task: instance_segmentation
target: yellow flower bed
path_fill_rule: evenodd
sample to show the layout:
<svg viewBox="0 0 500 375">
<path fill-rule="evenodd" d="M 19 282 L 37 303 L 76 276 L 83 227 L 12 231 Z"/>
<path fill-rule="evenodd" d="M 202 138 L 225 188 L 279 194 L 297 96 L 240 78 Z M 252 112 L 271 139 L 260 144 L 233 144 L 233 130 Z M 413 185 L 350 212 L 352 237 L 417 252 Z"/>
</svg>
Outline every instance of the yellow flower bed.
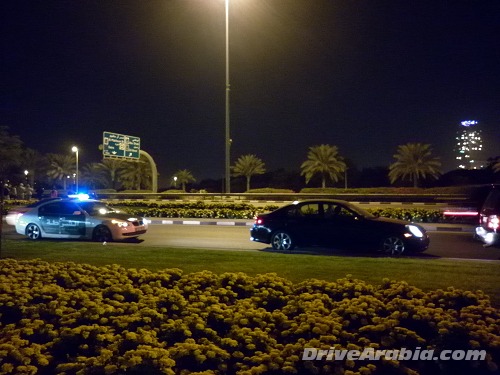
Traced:
<svg viewBox="0 0 500 375">
<path fill-rule="evenodd" d="M 178 268 L 154 272 L 144 269 L 126 269 L 116 265 L 101 267 L 71 263 L 53 263 L 5 259 L 0 262 L 0 374 L 10 374 L 318 374 L 388 374 L 486 373 L 497 370 L 500 356 L 499 310 L 492 307 L 487 296 L 480 291 L 474 293 L 453 289 L 425 292 L 402 281 L 383 280 L 381 285 L 370 285 L 348 276 L 335 282 L 311 280 L 295 284 L 274 274 L 266 274 L 252 277 L 242 273 L 215 274 L 211 272 L 184 274 Z M 361 361 L 301 360 L 305 348 L 332 349 L 338 349 L 415 349 L 484 349 L 488 353 L 485 361 L 431 361 L 365 360 Z"/>
</svg>

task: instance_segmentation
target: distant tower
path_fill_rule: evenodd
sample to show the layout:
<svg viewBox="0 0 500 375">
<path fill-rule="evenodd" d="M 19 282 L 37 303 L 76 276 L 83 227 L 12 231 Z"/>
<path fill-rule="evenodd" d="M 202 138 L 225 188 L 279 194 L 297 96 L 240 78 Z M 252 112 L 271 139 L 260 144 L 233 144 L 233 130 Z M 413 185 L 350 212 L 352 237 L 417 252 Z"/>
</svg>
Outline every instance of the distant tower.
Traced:
<svg viewBox="0 0 500 375">
<path fill-rule="evenodd" d="M 457 165 L 459 169 L 480 169 L 484 167 L 485 161 L 483 160 L 482 153 L 483 146 L 481 134 L 481 129 L 478 128 L 478 122 L 473 120 L 469 120 L 467 121 L 462 121 L 460 125 L 460 129 L 457 131 L 455 147 L 456 158 L 458 165 Z"/>
</svg>

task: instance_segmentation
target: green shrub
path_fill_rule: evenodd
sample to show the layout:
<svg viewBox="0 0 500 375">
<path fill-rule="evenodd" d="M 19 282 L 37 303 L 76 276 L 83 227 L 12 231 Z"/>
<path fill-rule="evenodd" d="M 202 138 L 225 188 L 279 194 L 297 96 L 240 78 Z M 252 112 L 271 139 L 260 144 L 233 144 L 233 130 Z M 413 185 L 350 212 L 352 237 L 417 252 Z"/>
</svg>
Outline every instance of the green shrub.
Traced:
<svg viewBox="0 0 500 375">
<path fill-rule="evenodd" d="M 436 223 L 445 221 L 445 218 L 442 212 L 438 210 L 426 209 L 413 209 L 390 208 L 384 208 L 382 209 L 368 209 L 367 211 L 377 216 L 392 218 L 416 222 L 425 223 Z"/>
<path fill-rule="evenodd" d="M 241 273 L 216 274 L 206 271 L 185 275 L 178 268 L 154 272 L 143 269 L 125 269 L 117 265 L 98 267 L 68 263 L 48 263 L 40 261 L 18 261 L 7 259 L 0 261 L 0 374 L 119 374 L 126 373 L 171 374 L 418 374 L 486 373 L 497 370 L 500 358 L 499 311 L 491 306 L 488 296 L 480 291 L 472 292 L 454 289 L 425 292 L 402 281 L 383 280 L 381 285 L 372 285 L 349 277 L 332 282 L 311 279 L 297 284 L 273 274 L 251 276 Z M 488 352 L 486 361 L 403 361 L 395 360 L 373 361 L 326 360 L 302 361 L 302 353 L 306 347 L 324 349 L 362 349 L 368 347 L 379 349 L 424 348 L 438 352 L 448 349 L 484 349 Z"/>
<path fill-rule="evenodd" d="M 200 200 L 195 202 L 158 202 L 130 201 L 110 202 L 110 204 L 118 208 L 123 209 L 132 214 L 141 216 L 150 217 L 183 218 L 202 218 L 225 219 L 253 219 L 259 211 L 256 207 L 246 203 L 208 203 Z"/>
</svg>

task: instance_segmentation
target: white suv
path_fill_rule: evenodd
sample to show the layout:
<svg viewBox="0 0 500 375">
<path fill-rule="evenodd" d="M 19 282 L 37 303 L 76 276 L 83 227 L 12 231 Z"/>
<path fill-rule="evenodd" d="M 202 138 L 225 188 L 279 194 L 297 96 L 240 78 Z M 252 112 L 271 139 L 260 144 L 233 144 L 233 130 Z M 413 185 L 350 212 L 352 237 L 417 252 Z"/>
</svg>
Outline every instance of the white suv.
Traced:
<svg viewBox="0 0 500 375">
<path fill-rule="evenodd" d="M 482 207 L 479 214 L 479 226 L 476 227 L 475 232 L 477 238 L 487 245 L 491 245 L 500 244 L 500 185 L 493 185 L 493 186 Z"/>
</svg>

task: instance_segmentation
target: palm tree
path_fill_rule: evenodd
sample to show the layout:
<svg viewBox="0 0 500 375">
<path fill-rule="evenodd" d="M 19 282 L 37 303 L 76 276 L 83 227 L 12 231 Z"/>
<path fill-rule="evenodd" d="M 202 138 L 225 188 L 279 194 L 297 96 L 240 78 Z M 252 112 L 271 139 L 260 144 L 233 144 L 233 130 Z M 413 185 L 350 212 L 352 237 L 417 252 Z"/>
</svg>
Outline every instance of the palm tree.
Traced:
<svg viewBox="0 0 500 375">
<path fill-rule="evenodd" d="M 116 190 L 119 186 L 119 178 L 120 172 L 125 166 L 124 160 L 104 158 L 100 164 L 99 162 L 99 167 L 103 172 L 108 182 L 106 186 Z"/>
<path fill-rule="evenodd" d="M 255 155 L 251 154 L 247 154 L 240 157 L 232 168 L 233 170 L 233 176 L 246 176 L 246 190 L 249 191 L 250 189 L 250 181 L 252 176 L 255 175 L 264 174 L 266 170 L 265 169 L 265 165 L 262 160 Z"/>
<path fill-rule="evenodd" d="M 123 167 L 119 173 L 119 179 L 122 184 L 126 189 L 139 190 L 146 190 L 151 189 L 151 169 L 149 163 L 142 157 L 137 161 L 124 161 Z"/>
<path fill-rule="evenodd" d="M 317 146 L 313 146 L 309 148 L 308 156 L 308 160 L 302 163 L 301 168 L 302 170 L 301 175 L 305 175 L 307 185 L 313 176 L 319 173 L 322 177 L 322 188 L 325 188 L 326 184 L 326 177 L 328 176 L 332 181 L 337 182 L 342 175 L 346 168 L 344 158 L 339 155 L 337 146 L 324 144 Z"/>
<path fill-rule="evenodd" d="M 186 190 L 186 184 L 190 182 L 195 182 L 196 180 L 190 171 L 186 169 L 182 170 L 180 170 L 175 173 L 174 176 L 177 177 L 177 181 L 181 184 L 183 192 L 184 191 Z"/>
<path fill-rule="evenodd" d="M 9 134 L 8 127 L 4 126 L 0 126 L 0 180 L 5 181 L 9 176 L 14 174 L 18 172 L 22 159 L 22 142 L 18 136 L 12 135 Z"/>
<path fill-rule="evenodd" d="M 389 174 L 390 182 L 393 183 L 400 178 L 403 180 L 407 178 L 411 181 L 413 181 L 414 187 L 418 187 L 419 179 L 429 176 L 436 178 L 440 175 L 440 171 L 441 163 L 438 157 L 433 157 L 431 154 L 431 148 L 430 144 L 414 143 L 406 143 L 408 144 L 398 146 L 397 153 L 393 156 L 397 161 L 389 166 Z"/>
<path fill-rule="evenodd" d="M 28 171 L 28 176 L 31 186 L 34 186 L 35 179 L 40 180 L 36 177 L 48 169 L 47 161 L 45 157 L 36 150 L 29 148 L 25 148 L 22 153 L 22 167 Z"/>
<path fill-rule="evenodd" d="M 76 173 L 76 160 L 73 155 L 53 154 L 47 154 L 47 158 L 49 163 L 49 168 L 47 172 L 47 176 L 56 181 L 60 180 L 63 184 L 63 189 L 66 190 L 67 178 L 75 173 Z"/>
<path fill-rule="evenodd" d="M 87 163 L 81 168 L 80 175 L 81 181 L 91 189 L 95 189 L 99 187 L 103 187 L 107 185 L 107 179 L 104 171 L 101 167 L 101 163 Z"/>
</svg>

